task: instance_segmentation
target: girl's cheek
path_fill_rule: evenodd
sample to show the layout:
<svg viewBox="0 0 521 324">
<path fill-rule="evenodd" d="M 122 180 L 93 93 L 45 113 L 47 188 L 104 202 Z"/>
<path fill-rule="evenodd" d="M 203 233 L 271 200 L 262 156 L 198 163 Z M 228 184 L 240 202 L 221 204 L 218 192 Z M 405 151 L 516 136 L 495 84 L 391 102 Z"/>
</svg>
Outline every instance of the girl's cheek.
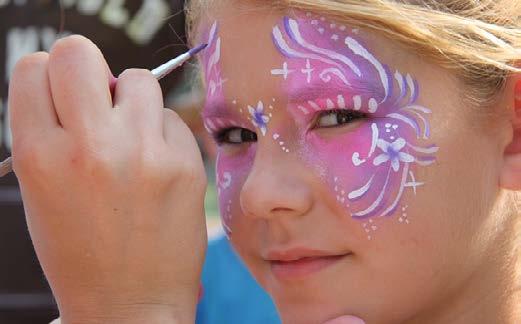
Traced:
<svg viewBox="0 0 521 324">
<path fill-rule="evenodd" d="M 319 136 L 317 132 L 311 132 L 307 134 L 302 149 L 304 158 L 309 167 L 314 169 L 326 186 L 330 189 L 330 193 L 345 212 L 345 215 L 359 220 L 363 223 L 368 220 L 373 224 L 372 217 L 393 216 L 399 208 L 404 216 L 409 202 L 402 201 L 403 192 L 408 189 L 416 193 L 416 188 L 424 184 L 415 179 L 415 164 L 422 163 L 428 164 L 434 162 L 433 154 L 438 148 L 418 147 L 418 140 L 415 133 L 408 124 L 389 118 L 370 118 L 355 130 L 327 139 Z M 374 224 L 365 229 L 370 240 L 370 229 Z M 403 221 L 404 217 L 398 217 Z"/>
<path fill-rule="evenodd" d="M 241 189 L 252 167 L 255 154 L 255 145 L 250 145 L 246 153 L 230 156 L 220 151 L 217 157 L 216 166 L 216 182 L 220 214 L 222 225 L 226 235 L 229 239 L 232 234 L 234 216 L 240 210 L 239 201 Z"/>
</svg>

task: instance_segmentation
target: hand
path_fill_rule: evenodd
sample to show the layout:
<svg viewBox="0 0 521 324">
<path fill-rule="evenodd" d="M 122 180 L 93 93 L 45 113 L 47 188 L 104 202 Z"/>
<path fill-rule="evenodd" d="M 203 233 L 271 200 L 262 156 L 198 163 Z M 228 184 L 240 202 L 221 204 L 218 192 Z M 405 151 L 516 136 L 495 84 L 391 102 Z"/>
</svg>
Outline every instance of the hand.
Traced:
<svg viewBox="0 0 521 324">
<path fill-rule="evenodd" d="M 63 322 L 102 322 L 193 323 L 201 270 L 206 244 L 206 234 L 203 204 L 206 182 L 202 160 L 193 135 L 175 113 L 164 108 L 160 86 L 148 70 L 127 70 L 120 76 L 112 99 L 109 86 L 112 76 L 102 54 L 94 44 L 80 36 L 72 36 L 57 42 L 50 53 L 38 53 L 27 56 L 16 65 L 10 86 L 9 103 L 13 143 L 13 167 L 19 180 L 29 229 L 37 255 L 56 298 Z"/>
</svg>

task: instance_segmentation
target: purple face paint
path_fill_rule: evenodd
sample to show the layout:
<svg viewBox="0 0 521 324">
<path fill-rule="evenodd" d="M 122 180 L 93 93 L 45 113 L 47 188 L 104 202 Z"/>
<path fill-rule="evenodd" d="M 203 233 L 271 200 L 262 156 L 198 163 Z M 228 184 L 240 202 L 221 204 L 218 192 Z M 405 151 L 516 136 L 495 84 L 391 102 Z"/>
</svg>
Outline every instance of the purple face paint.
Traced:
<svg viewBox="0 0 521 324">
<path fill-rule="evenodd" d="M 422 146 L 419 141 L 429 139 L 430 133 L 427 116 L 432 111 L 416 104 L 419 93 L 418 83 L 409 75 L 403 75 L 398 71 L 392 73 L 388 66 L 382 64 L 357 40 L 355 35 L 345 27 L 323 19 L 316 19 L 309 14 L 295 19 L 287 17 L 278 25 L 273 28 L 272 37 L 277 49 L 285 58 L 282 68 L 272 69 L 271 74 L 282 79 L 289 97 L 288 109 L 300 124 L 307 124 L 320 112 L 331 110 L 347 110 L 363 112 L 368 117 L 355 129 L 328 139 L 323 138 L 313 131 L 304 133 L 301 148 L 306 161 L 310 167 L 326 171 L 325 179 L 338 201 L 353 218 L 362 219 L 392 215 L 399 206 L 405 188 L 412 188 L 415 195 L 417 187 L 424 184 L 415 180 L 413 167 L 429 165 L 435 161 L 434 155 L 438 149 L 435 145 Z"/>
<path fill-rule="evenodd" d="M 221 44 L 217 24 L 214 23 L 207 34 L 208 49 L 202 58 L 207 86 L 207 98 L 203 116 L 206 128 L 214 134 L 228 128 L 245 128 L 256 132 L 258 136 L 268 136 L 285 154 L 296 149 L 299 157 L 331 188 L 331 192 L 349 216 L 363 221 L 367 220 L 372 225 L 364 224 L 366 232 L 377 229 L 371 218 L 392 215 L 401 207 L 402 215 L 398 220 L 407 222 L 406 213 L 407 206 L 400 206 L 404 191 L 409 188 L 414 194 L 423 183 L 415 180 L 414 169 L 434 163 L 438 147 L 423 143 L 431 137 L 427 117 L 432 111 L 417 104 L 419 89 L 417 82 L 409 75 L 404 75 L 379 62 L 375 56 L 363 46 L 356 36 L 357 31 L 324 19 L 316 19 L 310 14 L 296 18 L 285 17 L 272 31 L 273 44 L 285 59 L 281 65 L 266 72 L 281 80 L 288 98 L 286 122 L 295 124 L 298 134 L 270 133 L 269 123 L 276 112 L 275 103 L 257 100 L 252 103 L 242 104 L 233 99 L 232 105 L 227 106 L 223 89 L 226 79 L 222 78 L 219 64 Z M 242 214 L 238 203 L 242 186 L 251 171 L 256 151 L 257 143 L 250 143 L 237 151 L 223 153 L 220 149 L 216 168 L 220 210 L 223 226 L 229 237 L 232 233 L 234 215 Z M 317 117 L 327 111 L 340 112 L 354 111 L 362 113 L 367 117 L 357 121 L 356 126 L 348 131 L 335 133 L 333 137 L 323 137 L 317 130 L 308 128 Z M 284 141 L 285 134 L 292 138 L 291 143 Z"/>
</svg>

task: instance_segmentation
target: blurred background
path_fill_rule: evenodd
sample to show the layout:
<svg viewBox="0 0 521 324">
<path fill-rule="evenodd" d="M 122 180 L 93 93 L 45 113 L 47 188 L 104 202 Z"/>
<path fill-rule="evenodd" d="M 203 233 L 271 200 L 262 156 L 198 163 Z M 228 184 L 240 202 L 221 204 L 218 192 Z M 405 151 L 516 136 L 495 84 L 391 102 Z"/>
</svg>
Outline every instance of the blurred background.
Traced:
<svg viewBox="0 0 521 324">
<path fill-rule="evenodd" d="M 0 161 L 10 155 L 11 142 L 8 118 L 7 96 L 9 79 L 15 63 L 24 55 L 41 50 L 48 51 L 56 40 L 69 34 L 80 34 L 92 39 L 101 49 L 116 77 L 125 69 L 135 67 L 152 69 L 187 50 L 183 11 L 184 1 L 176 0 L 0 0 L 0 111 Z M 0 179 L 0 323 L 24 324 L 48 323 L 58 316 L 56 305 L 34 252 L 26 224 L 23 206 L 16 177 L 12 174 Z M 210 238 L 220 234 L 221 229 L 218 217 L 217 202 L 214 181 L 213 159 L 215 150 L 199 118 L 199 111 L 203 100 L 196 76 L 197 72 L 193 64 L 187 65 L 161 81 L 166 106 L 177 111 L 192 129 L 201 147 L 207 168 L 209 183 L 206 199 L 206 209 Z"/>
</svg>

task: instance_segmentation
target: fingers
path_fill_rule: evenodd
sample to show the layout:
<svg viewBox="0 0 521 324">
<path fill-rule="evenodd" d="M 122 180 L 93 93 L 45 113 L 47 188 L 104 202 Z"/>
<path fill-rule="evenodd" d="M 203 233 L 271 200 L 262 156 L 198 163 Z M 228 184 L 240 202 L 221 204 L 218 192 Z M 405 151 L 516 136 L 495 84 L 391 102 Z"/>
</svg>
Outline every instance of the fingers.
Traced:
<svg viewBox="0 0 521 324">
<path fill-rule="evenodd" d="M 17 143 L 23 138 L 34 138 L 40 135 L 47 130 L 60 127 L 60 122 L 56 113 L 51 95 L 48 73 L 48 65 L 49 55 L 43 52 L 39 52 L 27 56 L 20 60 L 15 67 L 10 83 L 8 101 L 10 123 L 14 142 Z"/>
<path fill-rule="evenodd" d="M 64 128 L 73 131 L 80 131 L 86 128 L 90 129 L 97 126 L 108 114 L 112 105 L 109 84 L 109 71 L 106 61 L 98 48 L 90 41 L 84 37 L 75 35 L 58 41 L 51 50 L 49 60 L 49 76 L 53 99 L 58 117 Z"/>
<path fill-rule="evenodd" d="M 162 136 L 161 132 L 163 124 L 163 109 L 164 105 L 163 101 L 162 92 L 159 84 L 150 71 L 139 69 L 130 69 L 123 72 L 118 78 L 115 90 L 114 107 L 117 107 L 123 115 L 127 115 L 138 127 L 138 131 L 143 131 L 147 133 Z"/>
</svg>

